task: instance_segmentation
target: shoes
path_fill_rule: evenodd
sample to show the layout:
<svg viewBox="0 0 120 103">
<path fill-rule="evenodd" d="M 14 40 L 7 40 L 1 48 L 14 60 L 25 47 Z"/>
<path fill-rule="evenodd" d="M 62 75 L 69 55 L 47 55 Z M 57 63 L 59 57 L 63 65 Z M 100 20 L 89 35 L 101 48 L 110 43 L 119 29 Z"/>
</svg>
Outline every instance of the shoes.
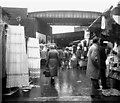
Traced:
<svg viewBox="0 0 120 103">
<path fill-rule="evenodd" d="M 102 97 L 99 95 L 91 95 L 91 98 L 95 98 L 100 99 Z"/>
<path fill-rule="evenodd" d="M 101 89 L 110 89 L 110 87 L 104 87 Z"/>
<path fill-rule="evenodd" d="M 54 85 L 55 83 L 55 81 L 52 77 L 51 79 L 51 84 Z"/>
</svg>

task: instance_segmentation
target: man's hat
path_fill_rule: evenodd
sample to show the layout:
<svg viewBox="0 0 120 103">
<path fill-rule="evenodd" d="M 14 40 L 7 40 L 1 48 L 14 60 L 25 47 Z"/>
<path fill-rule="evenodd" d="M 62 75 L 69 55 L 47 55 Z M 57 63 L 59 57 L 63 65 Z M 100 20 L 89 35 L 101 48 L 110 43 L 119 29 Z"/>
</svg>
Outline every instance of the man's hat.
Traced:
<svg viewBox="0 0 120 103">
<path fill-rule="evenodd" d="M 99 39 L 96 35 L 93 39 L 93 43 L 99 42 L 98 41 Z"/>
</svg>

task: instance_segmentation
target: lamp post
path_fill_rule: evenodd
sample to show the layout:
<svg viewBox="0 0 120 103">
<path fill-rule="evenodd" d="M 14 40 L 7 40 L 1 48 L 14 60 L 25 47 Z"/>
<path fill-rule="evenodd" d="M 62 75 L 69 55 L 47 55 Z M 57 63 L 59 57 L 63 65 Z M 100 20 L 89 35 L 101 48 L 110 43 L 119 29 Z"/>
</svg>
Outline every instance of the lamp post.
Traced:
<svg viewBox="0 0 120 103">
<path fill-rule="evenodd" d="M 15 19 L 17 20 L 19 24 L 18 25 L 20 26 L 21 17 L 19 16 Z"/>
</svg>

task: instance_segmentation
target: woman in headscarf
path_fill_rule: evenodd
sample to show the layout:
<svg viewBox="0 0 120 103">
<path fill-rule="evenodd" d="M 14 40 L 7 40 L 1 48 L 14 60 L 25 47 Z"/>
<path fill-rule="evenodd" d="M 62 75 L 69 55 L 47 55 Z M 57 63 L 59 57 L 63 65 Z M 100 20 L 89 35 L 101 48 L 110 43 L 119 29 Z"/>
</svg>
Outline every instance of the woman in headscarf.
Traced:
<svg viewBox="0 0 120 103">
<path fill-rule="evenodd" d="M 50 49 L 48 52 L 47 59 L 47 65 L 50 72 L 51 82 L 53 85 L 55 81 L 54 78 L 55 80 L 55 76 L 57 76 L 57 71 L 59 67 L 59 62 L 60 64 L 59 59 L 60 61 L 59 57 L 59 53 L 56 49 L 56 46 L 52 45 L 51 44 Z"/>
</svg>

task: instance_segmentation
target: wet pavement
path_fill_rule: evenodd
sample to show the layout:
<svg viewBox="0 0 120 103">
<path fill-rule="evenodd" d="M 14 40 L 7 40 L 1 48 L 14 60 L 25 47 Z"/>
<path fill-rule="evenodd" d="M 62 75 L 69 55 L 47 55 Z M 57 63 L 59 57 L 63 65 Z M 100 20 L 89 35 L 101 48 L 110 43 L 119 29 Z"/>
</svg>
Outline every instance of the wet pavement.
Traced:
<svg viewBox="0 0 120 103">
<path fill-rule="evenodd" d="M 20 101 L 29 101 L 27 102 L 36 101 L 40 101 L 44 102 L 49 101 L 54 101 L 56 103 L 61 103 L 65 101 L 68 101 L 73 103 L 86 101 L 87 103 L 91 103 L 97 101 L 99 101 L 101 103 L 100 101 L 104 102 L 106 103 L 107 101 L 116 100 L 117 102 L 118 98 L 114 97 L 114 99 L 111 97 L 108 98 L 104 97 L 101 99 L 91 99 L 90 95 L 90 91 L 91 85 L 89 78 L 86 76 L 85 71 L 86 70 L 81 70 L 77 68 L 67 69 L 59 69 L 58 74 L 58 75 L 55 79 L 55 85 L 51 85 L 50 78 L 44 76 L 43 72 L 45 68 L 46 67 L 42 67 L 41 72 L 41 77 L 37 79 L 34 79 L 33 83 L 31 83 L 31 85 L 32 89 L 28 91 L 18 90 L 17 92 L 10 96 L 3 96 L 3 100 L 4 102 L 7 101 L 15 101 L 15 103 L 19 102 Z M 10 102 L 6 102 L 8 103 Z"/>
</svg>

